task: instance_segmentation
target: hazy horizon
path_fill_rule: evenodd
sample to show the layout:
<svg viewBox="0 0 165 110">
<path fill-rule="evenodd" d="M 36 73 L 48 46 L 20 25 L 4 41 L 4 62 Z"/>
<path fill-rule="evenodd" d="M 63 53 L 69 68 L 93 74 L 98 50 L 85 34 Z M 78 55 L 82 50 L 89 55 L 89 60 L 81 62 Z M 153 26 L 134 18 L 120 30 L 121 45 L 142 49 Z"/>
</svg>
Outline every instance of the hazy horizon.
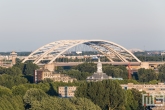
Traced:
<svg viewBox="0 0 165 110">
<path fill-rule="evenodd" d="M 75 0 L 66 0 L 62 1 L 52 0 L 47 1 L 43 0 L 28 0 L 24 1 L 20 0 L 1 0 L 0 7 L 0 52 L 15 51 L 33 51 L 42 46 L 51 42 L 59 40 L 86 39 L 97 39 L 108 40 L 116 43 L 128 49 L 155 50 L 165 50 L 165 0 L 154 1 L 156 0 L 137 0 L 139 1 L 126 0 L 122 1 L 122 0 L 113 1 L 105 0 L 104 1 L 98 0 L 91 0 L 89 1 L 85 0 L 81 1 Z"/>
</svg>

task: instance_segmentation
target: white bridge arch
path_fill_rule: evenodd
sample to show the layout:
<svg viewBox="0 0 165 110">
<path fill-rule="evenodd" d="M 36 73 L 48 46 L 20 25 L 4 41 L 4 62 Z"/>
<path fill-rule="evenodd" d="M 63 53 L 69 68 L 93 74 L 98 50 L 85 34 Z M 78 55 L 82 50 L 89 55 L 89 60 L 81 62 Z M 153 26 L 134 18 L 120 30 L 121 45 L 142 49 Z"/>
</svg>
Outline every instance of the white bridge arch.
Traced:
<svg viewBox="0 0 165 110">
<path fill-rule="evenodd" d="M 116 43 L 104 40 L 59 40 L 61 41 L 56 41 L 43 46 L 33 52 L 22 61 L 23 63 L 30 60 L 33 60 L 33 63 L 38 64 L 42 61 L 44 60 L 48 60 L 49 62 L 47 63 L 53 63 L 59 56 L 63 54 L 68 50 L 78 45 L 83 44 L 87 45 L 98 51 L 109 59 L 110 62 L 116 62 L 112 59 L 117 58 L 121 61 L 119 62 L 142 62 L 128 50 L 122 46 L 117 44 Z"/>
</svg>

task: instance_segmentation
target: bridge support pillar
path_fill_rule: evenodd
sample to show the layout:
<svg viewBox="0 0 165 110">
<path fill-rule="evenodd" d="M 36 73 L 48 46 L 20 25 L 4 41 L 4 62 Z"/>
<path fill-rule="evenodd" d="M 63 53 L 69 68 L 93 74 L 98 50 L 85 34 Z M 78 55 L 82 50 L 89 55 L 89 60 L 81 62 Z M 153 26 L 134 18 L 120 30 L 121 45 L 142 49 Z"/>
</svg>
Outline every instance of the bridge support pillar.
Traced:
<svg viewBox="0 0 165 110">
<path fill-rule="evenodd" d="M 149 66 L 149 62 L 141 62 L 141 68 L 149 69 L 150 67 Z"/>
</svg>

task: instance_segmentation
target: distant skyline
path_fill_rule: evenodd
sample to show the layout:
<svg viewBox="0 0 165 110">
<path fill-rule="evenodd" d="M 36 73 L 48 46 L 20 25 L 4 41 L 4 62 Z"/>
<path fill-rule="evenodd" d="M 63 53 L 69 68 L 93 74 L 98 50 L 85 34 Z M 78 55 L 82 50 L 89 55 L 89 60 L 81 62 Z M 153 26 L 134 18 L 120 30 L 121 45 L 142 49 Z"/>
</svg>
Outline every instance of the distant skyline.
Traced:
<svg viewBox="0 0 165 110">
<path fill-rule="evenodd" d="M 155 50 L 165 50 L 165 0 L 140 0 L 136 1 L 130 0 L 80 0 L 20 0 L 0 0 L 0 52 L 15 51 L 33 51 L 42 46 L 48 43 L 59 40 L 86 39 L 97 39 L 108 40 L 116 43 L 128 49 Z"/>
</svg>

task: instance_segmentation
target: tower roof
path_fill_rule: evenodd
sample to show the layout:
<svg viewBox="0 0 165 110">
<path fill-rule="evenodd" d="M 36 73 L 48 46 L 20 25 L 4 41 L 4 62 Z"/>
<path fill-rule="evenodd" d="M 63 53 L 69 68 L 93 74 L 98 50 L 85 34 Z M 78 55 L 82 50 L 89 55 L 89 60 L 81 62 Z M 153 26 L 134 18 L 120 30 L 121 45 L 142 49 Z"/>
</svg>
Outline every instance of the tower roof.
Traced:
<svg viewBox="0 0 165 110">
<path fill-rule="evenodd" d="M 9 54 L 12 55 L 16 55 L 18 54 L 14 51 L 13 51 Z"/>
</svg>

